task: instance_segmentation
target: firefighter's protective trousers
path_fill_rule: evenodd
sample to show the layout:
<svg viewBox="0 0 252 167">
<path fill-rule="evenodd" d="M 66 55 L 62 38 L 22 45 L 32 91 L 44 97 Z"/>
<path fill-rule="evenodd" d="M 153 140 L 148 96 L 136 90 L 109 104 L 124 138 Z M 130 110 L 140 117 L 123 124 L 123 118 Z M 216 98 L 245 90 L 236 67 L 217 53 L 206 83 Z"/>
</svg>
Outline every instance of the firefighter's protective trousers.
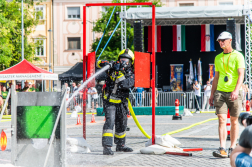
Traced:
<svg viewBox="0 0 252 167">
<path fill-rule="evenodd" d="M 131 72 L 125 73 L 125 76 L 122 71 L 117 73 L 116 72 L 117 76 L 113 71 L 108 73 L 108 76 L 106 80 L 106 87 L 104 91 L 104 96 L 103 111 L 105 114 L 106 121 L 103 127 L 102 142 L 102 146 L 105 147 L 112 147 L 113 143 L 113 137 L 114 139 L 114 143 L 118 145 L 125 145 L 126 135 L 127 121 L 128 105 L 128 101 L 125 99 L 129 97 L 129 89 L 133 87 L 134 85 L 134 74 Z M 113 128 L 115 125 L 115 132 L 113 135 Z"/>
<path fill-rule="evenodd" d="M 116 103 L 107 102 L 104 107 L 104 110 L 106 121 L 103 127 L 102 146 L 105 147 L 112 147 L 113 143 L 113 136 L 114 138 L 114 143 L 120 145 L 125 145 L 126 134 L 127 122 L 127 112 L 128 112 L 127 108 L 128 102 Z M 115 134 L 113 134 L 113 128 L 115 124 Z"/>
</svg>

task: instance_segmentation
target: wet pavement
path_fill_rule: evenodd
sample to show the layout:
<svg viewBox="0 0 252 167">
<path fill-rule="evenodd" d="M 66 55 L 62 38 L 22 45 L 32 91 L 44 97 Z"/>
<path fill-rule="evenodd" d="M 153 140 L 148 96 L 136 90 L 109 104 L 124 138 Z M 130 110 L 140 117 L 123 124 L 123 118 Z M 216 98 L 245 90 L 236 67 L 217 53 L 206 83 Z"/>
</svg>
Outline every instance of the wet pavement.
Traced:
<svg viewBox="0 0 252 167">
<path fill-rule="evenodd" d="M 189 129 L 171 135 L 181 142 L 181 148 L 203 148 L 203 151 L 197 152 L 192 152 L 192 156 L 190 157 L 171 155 L 163 154 L 165 155 L 153 155 L 141 154 L 139 150 L 145 147 L 145 144 L 148 140 L 137 127 L 132 117 L 128 119 L 128 125 L 131 129 L 127 133 L 126 145 L 133 148 L 134 152 L 128 153 L 116 152 L 113 156 L 103 155 L 103 150 L 101 142 L 102 130 L 104 122 L 104 116 L 95 116 L 96 123 L 90 123 L 92 115 L 87 113 L 86 117 L 87 123 L 86 127 L 87 133 L 87 142 L 91 147 L 91 153 L 75 153 L 67 152 L 67 163 L 69 167 L 86 166 L 176 166 L 180 167 L 184 166 L 188 167 L 205 166 L 213 167 L 218 166 L 229 166 L 229 158 L 216 158 L 212 156 L 212 152 L 219 147 L 218 130 L 218 123 L 216 119 L 193 127 Z M 202 113 L 200 114 L 193 114 L 195 116 L 185 117 L 181 120 L 172 120 L 172 116 L 166 115 L 156 115 L 156 135 L 161 135 L 176 130 L 184 128 L 196 123 L 216 117 L 215 113 Z M 74 118 L 70 118 L 70 115 L 67 115 L 67 132 L 69 137 L 79 137 L 83 136 L 83 130 L 82 125 L 75 125 L 78 119 Z M 6 151 L 0 151 L 0 166 L 10 166 L 11 151 L 10 140 L 10 132 L 7 132 L 8 139 L 8 143 Z M 151 136 L 152 130 L 152 116 L 139 115 L 137 118 L 144 130 Z M 0 128 L 10 128 L 10 122 L 0 122 Z M 227 147 L 229 147 L 231 141 L 227 141 Z M 115 144 L 111 150 L 115 151 Z M 244 128 L 240 127 L 240 133 Z"/>
</svg>

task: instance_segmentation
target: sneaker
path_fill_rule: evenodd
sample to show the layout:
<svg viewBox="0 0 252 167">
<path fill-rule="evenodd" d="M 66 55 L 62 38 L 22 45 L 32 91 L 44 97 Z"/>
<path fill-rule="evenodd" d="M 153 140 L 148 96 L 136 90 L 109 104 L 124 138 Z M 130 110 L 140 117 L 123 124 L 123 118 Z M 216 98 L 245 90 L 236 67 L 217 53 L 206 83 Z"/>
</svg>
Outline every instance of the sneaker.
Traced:
<svg viewBox="0 0 252 167">
<path fill-rule="evenodd" d="M 103 155 L 113 155 L 114 153 L 111 149 L 111 147 L 104 147 L 103 150 Z"/>
<path fill-rule="evenodd" d="M 233 150 L 233 148 L 229 148 L 228 151 L 228 156 L 230 159 L 230 156 Z"/>
<path fill-rule="evenodd" d="M 226 158 L 228 157 L 228 155 L 226 151 L 223 147 L 219 147 L 219 149 L 218 150 L 213 152 L 213 156 L 215 157 Z"/>
<path fill-rule="evenodd" d="M 199 111 L 195 111 L 195 114 L 199 114 L 201 112 Z"/>
<path fill-rule="evenodd" d="M 116 147 L 116 151 L 130 152 L 134 151 L 133 150 L 133 149 L 128 147 L 124 145 L 117 145 Z"/>
</svg>

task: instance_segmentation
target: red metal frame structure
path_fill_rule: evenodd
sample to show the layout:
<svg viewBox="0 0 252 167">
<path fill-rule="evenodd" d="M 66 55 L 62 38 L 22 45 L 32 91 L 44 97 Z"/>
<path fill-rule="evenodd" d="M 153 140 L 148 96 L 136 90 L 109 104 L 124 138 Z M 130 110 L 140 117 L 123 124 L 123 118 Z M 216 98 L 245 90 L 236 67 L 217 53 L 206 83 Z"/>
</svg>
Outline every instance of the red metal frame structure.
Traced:
<svg viewBox="0 0 252 167">
<path fill-rule="evenodd" d="M 152 54 L 151 58 L 152 66 L 152 77 L 151 81 L 152 93 L 152 144 L 155 144 L 155 103 L 156 105 L 155 98 L 155 5 L 151 2 L 144 2 L 142 3 L 88 3 L 84 6 L 83 7 L 83 82 L 85 82 L 86 78 L 86 32 L 86 7 L 97 6 L 131 6 L 144 5 L 148 5 L 152 6 Z M 86 91 L 84 91 L 83 94 L 83 136 L 85 140 L 86 138 Z"/>
</svg>

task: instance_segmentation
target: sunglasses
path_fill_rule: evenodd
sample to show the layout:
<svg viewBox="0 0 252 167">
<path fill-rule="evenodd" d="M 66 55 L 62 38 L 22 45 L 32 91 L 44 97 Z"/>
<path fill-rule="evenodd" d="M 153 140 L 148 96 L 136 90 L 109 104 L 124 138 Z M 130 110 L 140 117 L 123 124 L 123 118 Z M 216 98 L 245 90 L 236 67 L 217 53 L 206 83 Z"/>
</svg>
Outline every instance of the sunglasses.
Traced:
<svg viewBox="0 0 252 167">
<path fill-rule="evenodd" d="M 219 39 L 218 42 L 223 42 L 228 39 Z"/>
</svg>

